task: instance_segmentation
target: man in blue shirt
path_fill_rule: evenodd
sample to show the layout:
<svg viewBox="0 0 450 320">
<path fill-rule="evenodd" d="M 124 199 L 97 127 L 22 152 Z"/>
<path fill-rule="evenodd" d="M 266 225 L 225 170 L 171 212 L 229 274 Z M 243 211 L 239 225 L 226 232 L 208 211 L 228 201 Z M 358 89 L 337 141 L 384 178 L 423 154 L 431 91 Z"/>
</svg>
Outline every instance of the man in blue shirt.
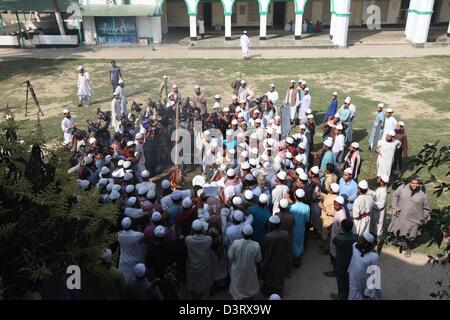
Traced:
<svg viewBox="0 0 450 320">
<path fill-rule="evenodd" d="M 347 168 L 344 172 L 343 177 L 340 179 L 339 184 L 339 195 L 344 195 L 344 194 L 348 196 L 348 208 L 351 209 L 353 205 L 353 203 L 357 197 L 358 195 L 358 188 L 357 184 L 352 178 L 352 172 L 351 168 Z"/>
<path fill-rule="evenodd" d="M 111 67 L 109 72 L 110 76 L 110 80 L 112 87 L 113 92 L 115 91 L 118 85 L 119 80 L 122 79 L 123 81 L 123 79 L 120 68 L 116 65 L 116 63 L 113 59 L 111 62 Z"/>
<path fill-rule="evenodd" d="M 327 123 L 329 117 L 331 117 L 333 119 L 335 114 L 336 114 L 338 102 L 337 97 L 337 92 L 333 92 L 332 94 L 332 98 L 329 104 L 328 109 L 325 115 L 324 114 L 323 122 L 326 123 Z"/>
<path fill-rule="evenodd" d="M 296 189 L 295 195 L 296 203 L 289 207 L 289 213 L 293 215 L 295 220 L 293 231 L 292 249 L 293 251 L 293 266 L 296 268 L 300 267 L 301 263 L 301 259 L 304 252 L 304 235 L 306 230 L 306 226 L 310 219 L 310 210 L 309 206 L 303 203 L 305 193 L 303 189 Z"/>
<path fill-rule="evenodd" d="M 248 208 L 248 212 L 253 218 L 253 229 L 254 231 L 252 235 L 251 239 L 259 243 L 262 250 L 264 247 L 264 242 L 265 236 L 267 232 L 267 226 L 271 213 L 266 206 L 269 199 L 268 198 L 267 194 L 263 193 L 258 197 L 258 203 L 252 205 Z"/>
</svg>

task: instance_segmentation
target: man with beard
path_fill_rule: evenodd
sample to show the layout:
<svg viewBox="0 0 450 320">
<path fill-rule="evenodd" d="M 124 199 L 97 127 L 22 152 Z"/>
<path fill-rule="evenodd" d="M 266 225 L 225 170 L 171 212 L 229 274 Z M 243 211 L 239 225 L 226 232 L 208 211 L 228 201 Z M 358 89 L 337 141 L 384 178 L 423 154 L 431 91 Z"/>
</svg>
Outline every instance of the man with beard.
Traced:
<svg viewBox="0 0 450 320">
<path fill-rule="evenodd" d="M 193 104 L 194 108 L 199 108 L 202 115 L 206 113 L 207 111 L 206 97 L 205 97 L 204 93 L 201 92 L 200 86 L 196 85 L 195 88 L 194 95 L 192 99 Z"/>
<path fill-rule="evenodd" d="M 300 100 L 299 93 L 296 87 L 295 86 L 295 81 L 291 79 L 289 89 L 287 90 L 284 102 L 286 105 L 286 103 L 290 105 L 290 114 L 291 124 L 292 126 L 297 115 L 297 111 L 298 107 L 300 104 Z"/>
<path fill-rule="evenodd" d="M 344 170 L 348 168 L 352 169 L 352 175 L 353 179 L 357 180 L 359 173 L 361 165 L 361 159 L 359 149 L 359 144 L 358 142 L 354 142 L 349 146 L 349 151 L 346 155 L 344 159 Z"/>
<path fill-rule="evenodd" d="M 69 133 L 69 129 L 71 129 L 75 127 L 75 122 L 72 117 L 69 109 L 65 108 L 63 111 L 65 117 L 62 121 L 61 124 L 61 128 L 64 133 L 64 140 L 63 145 L 67 145 L 70 149 L 70 145 L 72 141 L 73 137 L 72 133 Z"/>
<path fill-rule="evenodd" d="M 381 177 L 383 175 L 390 177 L 395 153 L 397 149 L 401 146 L 400 142 L 394 139 L 395 135 L 395 131 L 390 131 L 386 133 L 386 137 L 378 142 L 377 148 L 375 152 L 378 156 L 377 161 L 377 177 Z"/>
</svg>

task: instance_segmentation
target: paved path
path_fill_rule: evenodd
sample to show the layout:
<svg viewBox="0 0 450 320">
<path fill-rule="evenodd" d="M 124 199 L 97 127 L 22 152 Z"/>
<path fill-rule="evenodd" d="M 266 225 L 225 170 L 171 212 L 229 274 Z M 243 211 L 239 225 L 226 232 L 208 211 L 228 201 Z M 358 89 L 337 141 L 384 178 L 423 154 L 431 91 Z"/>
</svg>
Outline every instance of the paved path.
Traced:
<svg viewBox="0 0 450 320">
<path fill-rule="evenodd" d="M 31 49 L 0 49 L 0 59 L 5 58 L 74 59 L 241 59 L 240 51 L 235 49 L 213 50 L 204 49 L 200 50 L 193 50 L 186 47 L 178 46 L 158 46 L 153 50 L 148 47 L 113 47 L 67 48 Z M 409 45 L 358 45 L 343 49 L 314 49 L 310 48 L 300 49 L 261 49 L 250 50 L 251 59 L 273 59 L 296 58 L 346 58 L 369 57 L 418 57 L 434 55 L 450 55 L 450 47 L 426 48 L 414 48 Z"/>
</svg>

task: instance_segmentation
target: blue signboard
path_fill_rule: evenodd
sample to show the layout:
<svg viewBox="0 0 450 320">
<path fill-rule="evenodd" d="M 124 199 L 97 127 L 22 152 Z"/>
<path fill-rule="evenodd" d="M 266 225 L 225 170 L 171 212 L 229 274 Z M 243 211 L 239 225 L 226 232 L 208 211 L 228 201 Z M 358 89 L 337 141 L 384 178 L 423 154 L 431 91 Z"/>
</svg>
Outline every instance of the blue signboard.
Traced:
<svg viewBox="0 0 450 320">
<path fill-rule="evenodd" d="M 99 44 L 110 44 L 133 43 L 137 43 L 138 41 L 135 17 L 95 17 L 95 21 L 98 43 Z"/>
</svg>

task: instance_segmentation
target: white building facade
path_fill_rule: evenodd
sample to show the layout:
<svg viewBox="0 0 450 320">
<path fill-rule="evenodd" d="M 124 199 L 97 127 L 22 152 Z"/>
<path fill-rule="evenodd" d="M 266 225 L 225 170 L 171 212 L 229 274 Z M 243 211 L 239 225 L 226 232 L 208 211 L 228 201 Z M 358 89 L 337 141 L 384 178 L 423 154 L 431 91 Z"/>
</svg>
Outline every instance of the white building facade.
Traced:
<svg viewBox="0 0 450 320">
<path fill-rule="evenodd" d="M 446 0 L 279 0 L 114 0 L 80 0 L 85 44 L 160 43 L 165 35 L 171 30 L 188 28 L 191 41 L 197 40 L 197 20 L 203 19 L 207 30 L 223 31 L 225 40 L 231 40 L 233 27 L 259 27 L 260 39 L 266 39 L 267 29 L 276 30 L 283 30 L 285 23 L 292 21 L 294 26 L 293 35 L 297 40 L 302 38 L 302 24 L 304 20 L 311 21 L 314 25 L 318 19 L 323 26 L 329 26 L 330 37 L 335 45 L 346 47 L 349 27 L 365 27 L 369 18 L 374 12 L 369 10 L 375 5 L 379 8 L 381 27 L 405 25 L 405 36 L 413 45 L 426 43 L 430 24 L 448 24 L 450 17 L 450 1 Z"/>
</svg>

